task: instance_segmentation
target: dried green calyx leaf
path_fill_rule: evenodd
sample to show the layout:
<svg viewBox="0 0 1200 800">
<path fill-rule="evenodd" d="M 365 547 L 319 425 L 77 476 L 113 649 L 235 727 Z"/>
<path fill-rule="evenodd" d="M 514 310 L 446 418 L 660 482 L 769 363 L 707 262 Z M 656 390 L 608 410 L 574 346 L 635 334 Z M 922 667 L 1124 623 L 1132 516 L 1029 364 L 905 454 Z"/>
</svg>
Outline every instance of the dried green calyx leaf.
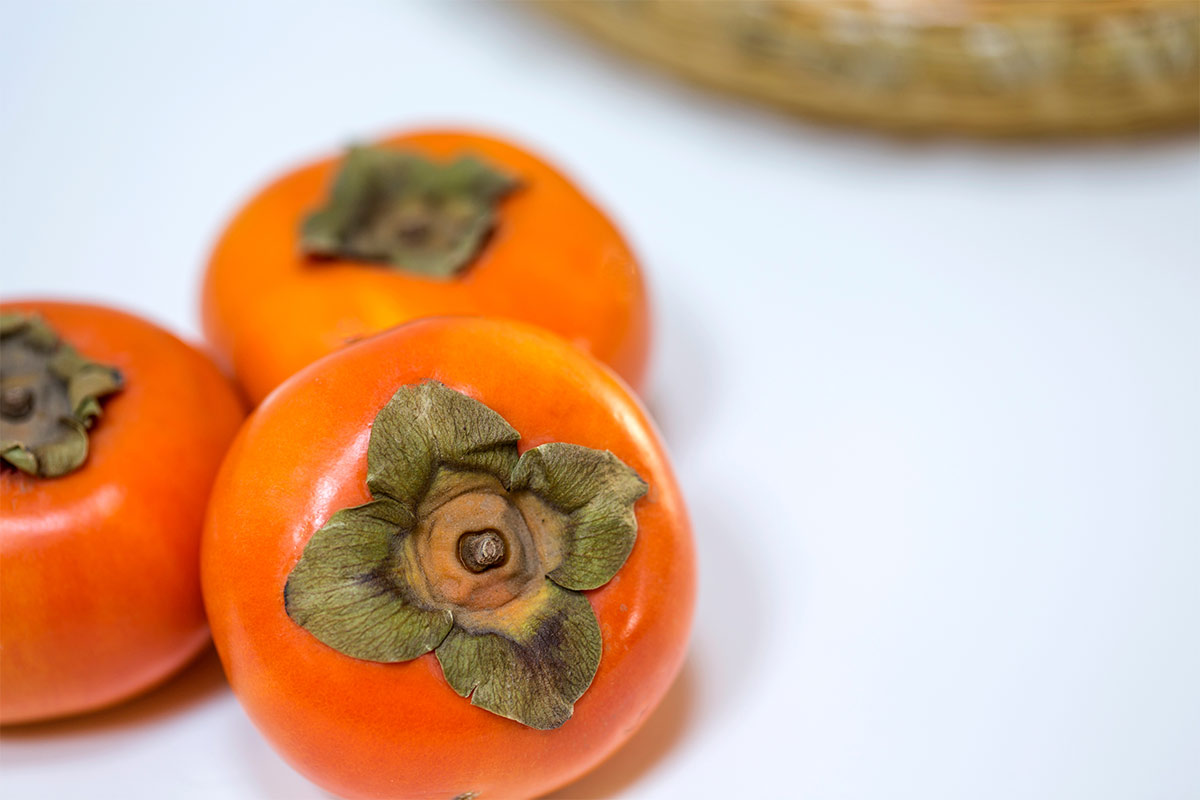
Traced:
<svg viewBox="0 0 1200 800">
<path fill-rule="evenodd" d="M 65 343 L 37 316 L 20 313 L 5 313 L 0 316 L 0 460 L 24 472 L 40 477 L 58 477 L 72 472 L 83 464 L 88 454 L 88 431 L 101 412 L 99 399 L 121 389 L 123 378 L 115 368 L 91 362 Z"/>
<path fill-rule="evenodd" d="M 588 688 L 599 666 L 602 651 L 601 632 L 591 607 L 584 595 L 564 589 L 547 580 L 522 623 L 511 628 L 473 632 L 455 626 L 436 653 L 446 679 L 460 696 L 469 697 L 474 705 L 540 730 L 560 727 L 571 715 L 574 703 Z"/>
<path fill-rule="evenodd" d="M 428 490 L 439 468 L 484 472 L 495 476 L 506 485 L 518 459 L 517 446 L 520 436 L 502 417 L 482 404 L 437 382 L 424 383 L 401 387 L 375 419 L 369 444 L 367 484 L 373 495 L 391 497 L 415 515 L 420 501 Z"/>
<path fill-rule="evenodd" d="M 496 208 L 503 197 L 517 187 L 516 180 L 467 155 L 448 163 L 439 163 L 415 153 L 381 147 L 352 147 L 342 162 L 325 205 L 311 214 L 302 225 L 301 244 L 307 255 L 377 262 L 432 278 L 449 278 L 471 263 L 496 225 Z"/>
<path fill-rule="evenodd" d="M 624 563 L 633 547 L 637 525 L 632 505 L 647 492 L 647 485 L 635 472 L 610 453 L 564 443 L 548 443 L 523 454 L 513 474 L 512 487 L 514 491 L 525 489 L 531 491 L 563 514 L 567 520 L 564 539 L 565 550 L 562 563 L 549 573 L 550 578 L 565 588 L 581 590 L 597 588 L 610 580 Z"/>
<path fill-rule="evenodd" d="M 577 589 L 596 588 L 611 579 L 626 560 L 637 536 L 633 506 L 648 488 L 635 472 L 610 453 L 554 442 L 517 455 L 518 433 L 490 408 L 435 381 L 401 387 L 375 418 L 368 447 L 368 487 L 374 499 L 365 505 L 338 511 L 309 541 L 287 581 L 283 598 L 288 615 L 324 643 L 351 657 L 384 662 L 408 660 L 434 650 L 449 684 L 476 706 L 539 729 L 563 725 L 597 672 L 602 650 L 600 631 L 589 601 Z"/>
<path fill-rule="evenodd" d="M 410 660 L 431 650 L 443 641 L 453 622 L 449 611 L 421 607 L 404 582 L 389 574 L 394 567 L 393 549 L 398 538 L 410 534 L 413 519 L 396 503 L 380 499 L 364 505 L 339 511 L 314 535 L 284 588 L 287 614 L 324 643 L 354 658 L 384 662 Z"/>
</svg>

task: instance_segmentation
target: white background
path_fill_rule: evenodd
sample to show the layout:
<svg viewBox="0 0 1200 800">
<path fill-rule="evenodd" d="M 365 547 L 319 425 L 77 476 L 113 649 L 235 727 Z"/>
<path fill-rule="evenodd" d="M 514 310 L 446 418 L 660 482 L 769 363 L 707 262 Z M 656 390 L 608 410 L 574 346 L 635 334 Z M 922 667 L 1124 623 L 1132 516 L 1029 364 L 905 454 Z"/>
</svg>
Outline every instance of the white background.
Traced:
<svg viewBox="0 0 1200 800">
<path fill-rule="evenodd" d="M 63 295 L 121 304 L 196 338 L 198 283 L 209 245 L 237 204 L 272 174 L 355 139 L 437 122 L 504 132 L 549 155 L 611 211 L 640 252 L 655 294 L 658 329 L 649 404 L 660 423 L 691 506 L 701 558 L 701 591 L 692 648 L 679 681 L 643 730 L 612 760 L 558 797 L 1037 798 L 1200 798 L 1200 238 L 1200 155 L 1195 138 L 1035 146 L 893 139 L 803 123 L 686 87 L 592 47 L 523 6 L 431 2 L 280 2 L 5 4 L 0 52 L 0 266 L 4 296 Z M 324 798 L 267 748 L 240 711 L 211 653 L 162 690 L 115 710 L 72 721 L 6 731 L 0 741 L 2 794 L 14 798 Z"/>
</svg>

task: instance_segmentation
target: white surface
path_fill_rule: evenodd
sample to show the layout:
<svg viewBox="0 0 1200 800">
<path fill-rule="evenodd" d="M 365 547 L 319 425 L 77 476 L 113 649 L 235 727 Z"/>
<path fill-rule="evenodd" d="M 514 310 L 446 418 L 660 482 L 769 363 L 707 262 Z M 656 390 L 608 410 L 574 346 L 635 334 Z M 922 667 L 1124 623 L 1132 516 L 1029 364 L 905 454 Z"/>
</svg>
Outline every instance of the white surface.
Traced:
<svg viewBox="0 0 1200 800">
<path fill-rule="evenodd" d="M 802 124 L 694 91 L 615 59 L 518 7 L 381 1 L 347 3 L 30 3 L 6 8 L 0 62 L 0 209 L 4 295 L 61 294 L 115 302 L 196 336 L 195 292 L 210 241 L 243 197 L 274 172 L 356 137 L 440 121 L 504 131 L 552 156 L 613 212 L 641 253 L 656 293 L 658 336 L 650 403 L 666 435 L 693 512 L 703 578 L 693 646 L 681 679 L 645 729 L 609 763 L 560 797 L 1045 798 L 1180 798 L 1200 796 L 1200 339 L 1199 156 L 1195 139 L 1047 147 L 901 142 Z M 4 733 L 0 790 L 8 798 L 323 798 L 269 750 L 240 711 L 211 655 L 164 689 L 125 707 L 80 720 Z"/>
</svg>

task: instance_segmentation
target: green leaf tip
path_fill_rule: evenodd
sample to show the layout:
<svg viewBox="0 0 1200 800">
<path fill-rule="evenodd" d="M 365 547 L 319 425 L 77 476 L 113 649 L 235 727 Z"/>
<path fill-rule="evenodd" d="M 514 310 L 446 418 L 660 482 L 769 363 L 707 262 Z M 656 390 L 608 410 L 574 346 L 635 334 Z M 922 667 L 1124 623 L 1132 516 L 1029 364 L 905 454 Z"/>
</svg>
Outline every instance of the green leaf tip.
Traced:
<svg viewBox="0 0 1200 800">
<path fill-rule="evenodd" d="M 518 456 L 519 433 L 488 406 L 439 383 L 428 381 L 400 387 L 375 418 L 369 439 L 367 487 L 374 499 L 363 505 L 338 511 L 311 537 L 286 582 L 283 599 L 288 616 L 323 643 L 350 657 L 379 662 L 403 662 L 434 651 L 449 685 L 476 706 L 536 729 L 554 729 L 565 723 L 597 672 L 602 652 L 600 628 L 584 590 L 602 586 L 618 572 L 635 545 L 637 526 L 634 504 L 648 491 L 643 479 L 611 453 L 566 443 L 544 444 Z"/>
</svg>

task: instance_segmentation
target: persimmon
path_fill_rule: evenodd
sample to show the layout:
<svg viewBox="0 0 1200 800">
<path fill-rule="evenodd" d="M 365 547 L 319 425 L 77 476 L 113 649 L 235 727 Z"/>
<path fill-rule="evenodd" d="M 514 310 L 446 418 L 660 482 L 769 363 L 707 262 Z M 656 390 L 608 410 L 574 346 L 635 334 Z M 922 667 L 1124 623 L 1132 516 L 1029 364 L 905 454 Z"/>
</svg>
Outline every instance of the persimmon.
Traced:
<svg viewBox="0 0 1200 800">
<path fill-rule="evenodd" d="M 33 301 L 0 305 L 0 458 L 0 685 L 0 723 L 20 723 L 84 712 L 113 704 L 161 682 L 195 656 L 209 640 L 199 583 L 199 544 L 208 491 L 245 412 L 235 389 L 208 357 L 149 322 L 112 309 L 76 304 Z"/>
<path fill-rule="evenodd" d="M 297 770 L 332 793 L 351 798 L 529 798 L 551 791 L 590 770 L 631 736 L 662 697 L 682 664 L 695 602 L 695 553 L 686 511 L 662 446 L 645 411 L 609 369 L 555 335 L 524 323 L 484 318 L 429 318 L 400 326 L 338 351 L 291 377 L 258 408 L 233 444 L 214 489 L 203 543 L 202 576 L 214 640 L 234 691 L 260 732 Z"/>
<path fill-rule="evenodd" d="M 259 192 L 235 216 L 214 247 L 203 284 L 202 316 L 205 334 L 254 403 L 303 366 L 355 340 L 412 319 L 444 314 L 501 316 L 526 321 L 556 332 L 611 366 L 636 389 L 646 369 L 650 330 L 647 294 L 637 263 L 615 226 L 568 179 L 532 153 L 497 139 L 465 132 L 433 131 L 397 136 L 289 172 Z"/>
</svg>

